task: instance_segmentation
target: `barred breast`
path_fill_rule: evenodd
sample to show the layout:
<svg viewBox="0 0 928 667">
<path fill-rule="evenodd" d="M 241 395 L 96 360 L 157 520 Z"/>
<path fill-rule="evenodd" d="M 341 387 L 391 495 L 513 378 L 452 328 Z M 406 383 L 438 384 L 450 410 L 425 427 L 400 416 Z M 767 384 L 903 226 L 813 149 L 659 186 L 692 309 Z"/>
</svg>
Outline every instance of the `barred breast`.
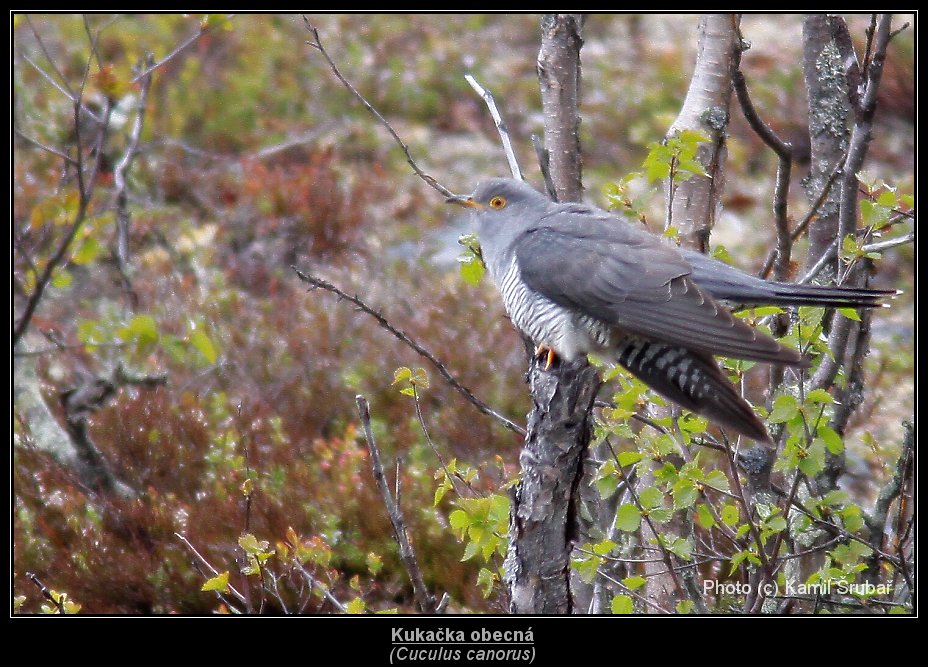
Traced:
<svg viewBox="0 0 928 667">
<path fill-rule="evenodd" d="M 599 352 L 612 347 L 610 328 L 598 320 L 572 311 L 555 303 L 546 297 L 528 288 L 521 277 L 514 257 L 500 276 L 494 276 L 506 309 L 514 325 L 536 343 L 552 348 L 560 358 L 571 361 L 589 352 Z"/>
</svg>

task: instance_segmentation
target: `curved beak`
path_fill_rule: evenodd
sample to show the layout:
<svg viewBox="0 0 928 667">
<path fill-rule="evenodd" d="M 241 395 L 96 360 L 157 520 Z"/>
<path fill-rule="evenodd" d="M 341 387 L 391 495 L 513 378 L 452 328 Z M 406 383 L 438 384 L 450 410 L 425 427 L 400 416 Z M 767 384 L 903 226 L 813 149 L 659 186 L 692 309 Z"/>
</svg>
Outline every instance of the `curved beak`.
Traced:
<svg viewBox="0 0 928 667">
<path fill-rule="evenodd" d="M 485 208 L 484 205 L 474 200 L 471 195 L 455 195 L 446 199 L 446 203 L 450 203 L 469 208 L 474 208 L 478 209 Z"/>
</svg>

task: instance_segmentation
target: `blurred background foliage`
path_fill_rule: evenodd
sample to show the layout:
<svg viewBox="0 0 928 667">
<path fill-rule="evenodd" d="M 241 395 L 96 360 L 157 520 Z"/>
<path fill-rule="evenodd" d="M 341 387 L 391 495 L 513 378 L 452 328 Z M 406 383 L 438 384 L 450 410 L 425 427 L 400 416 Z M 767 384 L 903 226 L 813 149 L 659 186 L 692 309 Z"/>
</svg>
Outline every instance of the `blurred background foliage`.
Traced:
<svg viewBox="0 0 928 667">
<path fill-rule="evenodd" d="M 101 31 L 84 96 L 88 107 L 101 108 L 106 95 L 116 103 L 96 195 L 70 261 L 46 293 L 31 326 L 54 343 L 14 362 L 34 364 L 47 405 L 61 418 L 60 395 L 90 376 L 107 376 L 118 366 L 140 375 L 166 375 L 164 386 L 125 386 L 89 419 L 90 435 L 118 478 L 138 492 L 131 500 L 92 494 L 34 442 L 29 417 L 13 405 L 13 585 L 16 610 L 34 613 L 47 601 L 26 577 L 27 571 L 93 613 L 205 613 L 228 608 L 201 587 L 208 575 L 174 533 L 182 533 L 235 587 L 248 587 L 238 568 L 247 558 L 274 550 L 283 591 L 271 609 L 334 611 L 322 587 L 357 611 L 415 608 L 359 431 L 354 395 L 367 395 L 390 479 L 398 469 L 401 503 L 429 587 L 450 593 L 453 611 L 498 610 L 498 597 L 485 598 L 474 580 L 490 586 L 500 558 L 464 558 L 465 545 L 450 522 L 455 493 L 434 502 L 442 471 L 417 422 L 414 401 L 392 384 L 396 367 L 426 364 L 361 312 L 321 291 L 308 291 L 289 267 L 300 266 L 358 295 L 438 355 L 475 394 L 518 423 L 529 410 L 524 351 L 489 281 L 472 286 L 459 277 L 457 236 L 466 231 L 434 192 L 412 175 L 399 149 L 338 82 L 313 48 L 301 16 L 103 15 L 16 16 L 13 20 L 13 118 L 16 129 L 46 145 L 66 148 L 73 139 L 72 104 L 39 72 L 57 70 L 76 89 L 89 53 L 87 33 Z M 540 182 L 530 139 L 542 126 L 535 70 L 539 20 L 529 15 L 324 15 L 311 17 L 346 77 L 392 123 L 425 170 L 456 192 L 469 191 L 479 178 L 508 172 L 491 120 L 462 77 L 470 71 L 497 96 L 528 178 Z M 696 19 L 669 15 L 591 16 L 584 32 L 582 126 L 587 199 L 606 207 L 602 187 L 641 166 L 648 144 L 660 140 L 679 109 L 694 56 Z M 850 481 L 856 496 L 869 503 L 891 469 L 884 463 L 901 436 L 900 420 L 913 412 L 913 248 L 903 246 L 882 259 L 874 285 L 907 291 L 875 319 L 867 400 L 849 431 Z M 479 413 L 427 367 L 432 382 L 419 392 L 425 423 L 443 458 L 460 466 L 480 493 L 496 492 L 518 472 L 519 439 Z M 778 133 L 798 146 L 808 145 L 799 16 L 748 15 L 742 31 L 752 45 L 742 62 L 757 108 Z M 770 210 L 776 162 L 736 111 L 732 122 L 723 216 L 714 236 L 745 269 L 757 270 L 775 239 Z M 14 282 L 28 292 L 59 228 L 74 209 L 74 184 L 62 179 L 61 159 L 18 139 L 13 148 Z M 914 156 L 914 42 L 911 30 L 891 43 L 868 171 L 911 193 Z M 112 167 L 126 149 L 138 86 L 133 68 L 150 52 L 160 60 L 203 27 L 201 36 L 155 71 L 138 155 L 129 173 L 131 300 L 113 264 Z M 801 163 L 791 189 L 790 211 L 797 220 L 810 206 L 798 182 L 807 169 Z M 312 596 L 298 589 L 311 580 L 283 566 L 291 557 L 320 585 Z M 660 192 L 644 203 L 653 228 L 662 220 Z M 264 550 L 237 542 L 245 532 L 269 542 Z M 867 17 L 850 17 L 852 34 L 862 39 Z"/>
</svg>

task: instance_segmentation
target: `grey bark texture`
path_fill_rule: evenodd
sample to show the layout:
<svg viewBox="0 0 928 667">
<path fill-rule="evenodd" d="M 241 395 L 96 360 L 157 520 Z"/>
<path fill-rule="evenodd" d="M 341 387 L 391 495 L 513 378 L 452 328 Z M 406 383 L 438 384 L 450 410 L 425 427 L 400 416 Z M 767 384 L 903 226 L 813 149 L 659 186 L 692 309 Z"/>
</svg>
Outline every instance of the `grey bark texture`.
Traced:
<svg viewBox="0 0 928 667">
<path fill-rule="evenodd" d="M 576 534 L 579 479 L 582 473 L 581 462 L 591 438 L 593 402 L 600 382 L 596 371 L 585 361 L 570 364 L 562 362 L 546 372 L 536 360 L 530 367 L 528 376 L 534 405 L 528 417 L 528 432 L 520 460 L 523 477 L 512 493 L 509 548 L 505 564 L 505 579 L 510 595 L 510 612 L 520 614 L 567 614 L 575 610 L 571 591 L 570 556 Z M 579 200 L 582 190 L 579 133 L 579 98 L 581 31 L 583 21 L 580 15 L 544 15 L 541 21 L 542 45 L 537 59 L 545 122 L 545 145 L 549 158 L 550 172 L 559 200 Z"/>
<path fill-rule="evenodd" d="M 683 244 L 703 252 L 708 250 L 708 239 L 719 211 L 721 191 L 724 183 L 725 131 L 729 121 L 733 74 L 737 67 L 741 48 L 738 16 L 731 14 L 708 14 L 701 17 L 698 28 L 697 57 L 690 86 L 680 112 L 666 135 L 672 137 L 684 130 L 700 131 L 708 136 L 710 141 L 700 147 L 696 157 L 708 172 L 706 176 L 696 175 L 686 181 L 668 184 L 669 222 L 680 231 Z"/>
<path fill-rule="evenodd" d="M 811 170 L 804 184 L 810 201 L 815 202 L 831 173 L 844 159 L 850 135 L 848 125 L 851 108 L 848 95 L 849 87 L 841 54 L 836 41 L 837 35 L 848 32 L 843 18 L 824 14 L 810 14 L 803 18 L 803 69 L 808 98 L 808 123 L 811 142 Z M 810 245 L 805 268 L 810 269 L 835 241 L 837 234 L 840 191 L 833 187 L 819 210 L 819 215 L 809 228 Z M 826 280 L 834 275 L 824 275 Z"/>
<path fill-rule="evenodd" d="M 707 172 L 706 176 L 696 175 L 684 181 L 668 182 L 666 189 L 669 223 L 679 231 L 682 245 L 707 253 L 709 238 L 719 211 L 726 155 L 725 131 L 729 122 L 734 73 L 737 69 L 741 48 L 739 16 L 731 14 L 709 14 L 701 17 L 698 27 L 697 54 L 692 77 L 681 111 L 667 132 L 668 139 L 685 130 L 699 131 L 709 137 L 709 141 L 699 147 L 697 158 Z M 668 565 L 662 561 L 644 564 L 647 596 L 664 609 L 672 609 L 686 592 L 668 572 Z M 642 523 L 641 532 L 644 544 L 657 538 L 649 523 Z M 693 528 L 692 520 L 676 527 L 691 536 Z M 649 485 L 654 481 L 650 474 L 643 476 L 642 485 Z M 695 603 L 700 596 L 690 596 Z"/>
</svg>

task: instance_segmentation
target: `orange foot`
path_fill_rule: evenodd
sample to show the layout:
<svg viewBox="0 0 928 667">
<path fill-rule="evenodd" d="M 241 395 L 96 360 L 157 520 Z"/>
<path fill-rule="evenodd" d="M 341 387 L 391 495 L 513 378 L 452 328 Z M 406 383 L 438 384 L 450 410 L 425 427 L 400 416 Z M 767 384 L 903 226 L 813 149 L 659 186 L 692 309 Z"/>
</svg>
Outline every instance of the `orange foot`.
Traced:
<svg viewBox="0 0 928 667">
<path fill-rule="evenodd" d="M 544 356 L 546 360 L 545 363 L 544 370 L 550 370 L 556 358 L 556 354 L 554 349 L 542 344 L 536 345 L 535 356 L 540 358 L 540 357 Z"/>
</svg>

